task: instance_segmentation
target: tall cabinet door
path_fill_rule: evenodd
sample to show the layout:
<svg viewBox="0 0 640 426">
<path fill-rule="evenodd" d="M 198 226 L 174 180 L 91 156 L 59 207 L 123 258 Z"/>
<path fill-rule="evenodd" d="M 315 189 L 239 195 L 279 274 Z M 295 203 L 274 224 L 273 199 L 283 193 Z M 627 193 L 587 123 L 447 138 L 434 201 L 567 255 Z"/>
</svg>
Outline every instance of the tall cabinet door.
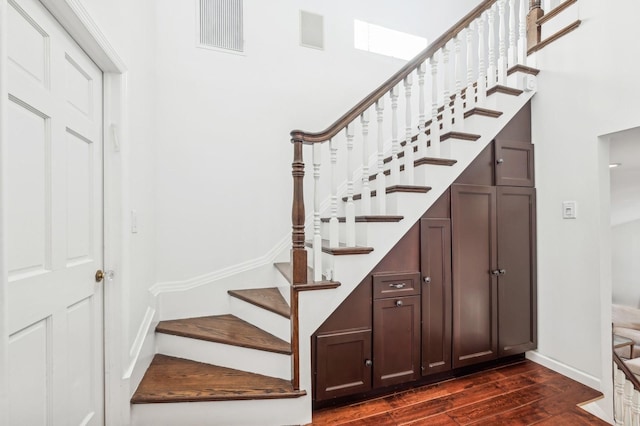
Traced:
<svg viewBox="0 0 640 426">
<path fill-rule="evenodd" d="M 536 319 L 536 241 L 535 188 L 499 187 L 497 191 L 498 225 L 498 263 L 500 272 L 498 283 L 499 355 L 503 356 L 520 353 L 535 348 L 537 343 Z"/>
<path fill-rule="evenodd" d="M 422 298 L 422 375 L 426 375 L 451 370 L 451 364 L 451 228 L 449 219 L 421 219 L 421 270 L 423 275 Z"/>
<path fill-rule="evenodd" d="M 452 218 L 453 282 L 453 367 L 456 368 L 494 359 L 498 354 L 497 297 L 497 276 L 491 273 L 497 269 L 497 233 L 496 188 L 487 186 L 463 185 L 452 185 L 451 196 Z"/>
<path fill-rule="evenodd" d="M 373 322 L 374 326 L 373 349 L 374 358 L 373 363 L 373 387 L 378 388 L 415 380 L 420 377 L 420 296 L 409 296 L 408 297 L 390 298 L 374 300 L 373 307 Z"/>
</svg>

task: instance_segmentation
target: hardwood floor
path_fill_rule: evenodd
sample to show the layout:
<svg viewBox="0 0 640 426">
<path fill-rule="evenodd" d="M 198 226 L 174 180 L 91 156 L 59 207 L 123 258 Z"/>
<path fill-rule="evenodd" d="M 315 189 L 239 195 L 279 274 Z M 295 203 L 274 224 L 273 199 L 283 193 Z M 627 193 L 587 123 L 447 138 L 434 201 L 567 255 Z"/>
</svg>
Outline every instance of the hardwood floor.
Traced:
<svg viewBox="0 0 640 426">
<path fill-rule="evenodd" d="M 320 410 L 313 413 L 313 425 L 430 425 L 533 425 L 560 426 L 581 425 L 606 425 L 607 423 L 579 408 L 577 404 L 587 402 L 601 397 L 601 393 L 530 361 L 523 362 L 440 383 L 413 389 L 392 395 L 348 406 Z"/>
</svg>

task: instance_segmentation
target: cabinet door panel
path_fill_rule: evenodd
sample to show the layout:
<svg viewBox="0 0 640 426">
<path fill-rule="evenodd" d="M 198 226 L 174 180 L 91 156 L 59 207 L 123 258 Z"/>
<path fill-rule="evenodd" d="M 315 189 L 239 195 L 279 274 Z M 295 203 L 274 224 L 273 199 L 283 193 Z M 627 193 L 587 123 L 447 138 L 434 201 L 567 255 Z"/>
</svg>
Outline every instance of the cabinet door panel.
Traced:
<svg viewBox="0 0 640 426">
<path fill-rule="evenodd" d="M 453 300 L 453 368 L 461 367 L 497 358 L 497 278 L 490 273 L 497 267 L 496 191 L 496 187 L 465 185 L 452 185 L 452 192 Z"/>
<path fill-rule="evenodd" d="M 533 145 L 528 143 L 500 140 L 495 140 L 495 151 L 496 165 L 495 169 L 496 179 L 496 185 L 503 186 L 513 186 L 534 187 L 534 160 Z"/>
<path fill-rule="evenodd" d="M 371 367 L 366 365 L 366 361 L 371 359 L 371 330 L 357 330 L 318 336 L 316 344 L 316 390 L 314 398 L 318 401 L 367 391 L 371 389 Z"/>
<path fill-rule="evenodd" d="M 377 388 L 419 379 L 420 359 L 420 296 L 405 297 L 374 300 L 373 314 L 374 326 L 374 333 L 373 386 Z"/>
<path fill-rule="evenodd" d="M 422 375 L 426 375 L 451 370 L 451 364 L 451 234 L 450 219 L 421 219 L 421 269 L 424 277 L 430 280 L 422 284 Z"/>
<path fill-rule="evenodd" d="M 498 265 L 505 273 L 499 276 L 498 283 L 499 354 L 501 356 L 521 353 L 536 347 L 536 270 L 535 253 L 536 247 L 535 188 L 500 187 L 497 192 L 498 212 Z"/>
</svg>

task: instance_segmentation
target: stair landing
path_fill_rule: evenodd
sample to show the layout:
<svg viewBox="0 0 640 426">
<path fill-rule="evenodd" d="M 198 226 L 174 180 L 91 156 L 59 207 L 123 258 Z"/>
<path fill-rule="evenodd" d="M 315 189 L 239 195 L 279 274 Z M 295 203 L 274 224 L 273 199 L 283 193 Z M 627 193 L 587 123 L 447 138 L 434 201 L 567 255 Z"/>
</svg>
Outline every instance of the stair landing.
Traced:
<svg viewBox="0 0 640 426">
<path fill-rule="evenodd" d="M 158 353 L 154 358 L 138 388 L 131 399 L 131 404 L 218 401 L 288 398 L 295 398 L 307 395 L 305 390 L 294 390 L 290 381 L 256 374 L 164 355 Z"/>
</svg>

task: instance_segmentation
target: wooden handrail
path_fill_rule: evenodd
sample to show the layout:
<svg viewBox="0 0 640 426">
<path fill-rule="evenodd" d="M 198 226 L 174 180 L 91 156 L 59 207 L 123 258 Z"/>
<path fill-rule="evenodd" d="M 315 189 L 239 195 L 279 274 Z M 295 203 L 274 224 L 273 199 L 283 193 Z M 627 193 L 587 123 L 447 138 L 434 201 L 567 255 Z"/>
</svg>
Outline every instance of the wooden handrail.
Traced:
<svg viewBox="0 0 640 426">
<path fill-rule="evenodd" d="M 301 142 L 307 144 L 320 143 L 325 142 L 332 138 L 355 119 L 417 68 L 418 66 L 431 57 L 477 18 L 486 10 L 490 8 L 498 0 L 485 0 L 432 43 L 385 82 L 366 97 L 326 129 L 320 132 L 308 132 L 300 130 L 294 130 L 290 132 L 292 142 Z"/>
<path fill-rule="evenodd" d="M 613 351 L 613 359 L 615 363 L 618 367 L 624 373 L 627 380 L 631 382 L 636 390 L 640 391 L 640 382 L 636 376 L 632 373 L 628 367 L 615 351 Z"/>
</svg>

